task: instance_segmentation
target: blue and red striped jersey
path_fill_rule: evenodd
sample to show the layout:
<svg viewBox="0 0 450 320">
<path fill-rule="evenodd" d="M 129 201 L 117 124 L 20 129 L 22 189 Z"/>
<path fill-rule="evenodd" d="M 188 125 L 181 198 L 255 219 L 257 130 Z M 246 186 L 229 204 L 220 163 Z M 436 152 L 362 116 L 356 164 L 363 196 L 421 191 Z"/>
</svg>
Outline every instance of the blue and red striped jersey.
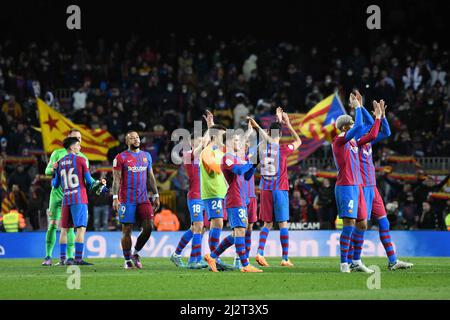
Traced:
<svg viewBox="0 0 450 320">
<path fill-rule="evenodd" d="M 189 190 L 187 196 L 188 200 L 201 199 L 200 178 L 200 172 L 199 159 L 194 159 L 194 155 L 192 151 L 188 151 L 183 153 L 183 161 L 186 172 L 188 177 L 189 183 Z"/>
<path fill-rule="evenodd" d="M 360 169 L 360 164 L 358 154 L 358 148 L 356 140 L 352 139 L 347 142 L 345 138 L 346 132 L 344 132 L 337 136 L 333 140 L 332 147 L 334 160 L 338 171 L 336 185 L 359 185 L 362 183 L 362 179 Z"/>
<path fill-rule="evenodd" d="M 244 191 L 244 174 L 252 168 L 252 164 L 244 160 L 238 159 L 240 158 L 236 156 L 229 153 L 224 155 L 223 162 L 221 166 L 221 169 L 228 184 L 227 192 L 225 198 L 225 204 L 226 208 L 231 208 L 242 207 L 247 205 L 247 201 L 246 194 Z"/>
<path fill-rule="evenodd" d="M 357 144 L 359 148 L 358 153 L 359 153 L 358 158 L 359 158 L 361 174 L 362 182 L 362 186 L 375 186 L 376 184 L 375 168 L 373 163 L 372 152 L 372 144 L 375 140 L 379 132 L 380 124 L 380 119 L 376 119 L 373 123 L 368 133 L 361 137 L 357 140 Z"/>
<path fill-rule="evenodd" d="M 362 179 L 362 186 L 375 186 L 376 184 L 375 167 L 373 163 L 372 154 L 372 146 L 370 142 L 359 147 L 359 155 L 360 167 Z"/>
<path fill-rule="evenodd" d="M 152 165 L 152 160 L 151 156 L 148 152 L 140 151 L 135 153 L 127 150 L 117 155 L 113 162 L 113 170 L 121 171 L 121 181 L 119 191 L 119 199 L 120 203 L 136 204 L 149 203 L 147 188 L 147 174 Z"/>
<path fill-rule="evenodd" d="M 261 190 L 289 190 L 289 184 L 287 172 L 287 157 L 294 152 L 294 146 L 291 144 L 287 144 L 281 145 L 268 143 L 262 157 L 260 187 Z"/>
<path fill-rule="evenodd" d="M 94 181 L 89 172 L 86 161 L 83 157 L 70 153 L 69 153 L 58 161 L 58 166 L 55 171 L 55 175 L 52 183 L 53 187 L 57 187 L 61 186 L 63 190 L 63 198 L 62 203 L 63 205 L 84 204 L 88 204 L 87 187 L 90 187 Z"/>
</svg>

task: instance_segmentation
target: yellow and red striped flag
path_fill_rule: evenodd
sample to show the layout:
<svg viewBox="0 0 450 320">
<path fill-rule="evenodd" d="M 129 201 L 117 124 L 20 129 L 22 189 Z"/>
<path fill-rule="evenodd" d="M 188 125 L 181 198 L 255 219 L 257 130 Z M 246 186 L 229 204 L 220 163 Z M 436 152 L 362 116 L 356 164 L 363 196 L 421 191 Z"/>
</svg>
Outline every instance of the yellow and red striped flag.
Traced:
<svg viewBox="0 0 450 320">
<path fill-rule="evenodd" d="M 339 98 L 337 93 L 335 93 L 322 100 L 316 105 L 305 115 L 300 124 L 300 131 L 305 137 L 314 139 L 315 140 L 320 140 L 324 139 L 330 141 L 338 134 L 338 130 L 335 127 L 335 120 L 341 115 L 346 114 L 345 110 Z"/>
<path fill-rule="evenodd" d="M 63 115 L 46 104 L 45 102 L 38 98 L 37 101 L 44 151 L 48 153 L 53 152 L 54 150 L 62 147 L 62 141 L 66 138 L 68 133 L 71 129 L 75 129 L 79 130 L 82 136 L 82 146 L 81 151 L 92 161 L 103 161 L 107 160 L 107 153 L 109 149 L 118 145 L 119 145 L 119 141 L 112 136 L 108 131 L 100 129 L 91 129 L 84 125 L 75 124 Z"/>
<path fill-rule="evenodd" d="M 300 130 L 300 124 L 305 115 L 301 113 L 289 113 L 289 118 L 292 126 L 296 131 L 299 135 L 302 141 L 302 144 L 299 149 L 295 150 L 292 154 L 288 155 L 287 162 L 288 167 L 295 166 L 300 161 L 307 157 L 322 145 L 324 141 L 319 141 L 309 138 L 305 137 Z M 294 140 L 286 126 L 283 126 L 282 131 L 281 144 L 287 144 L 293 142 Z M 271 122 L 276 121 L 275 116 L 266 116 L 260 118 L 261 123 L 263 128 L 268 128 Z"/>
</svg>

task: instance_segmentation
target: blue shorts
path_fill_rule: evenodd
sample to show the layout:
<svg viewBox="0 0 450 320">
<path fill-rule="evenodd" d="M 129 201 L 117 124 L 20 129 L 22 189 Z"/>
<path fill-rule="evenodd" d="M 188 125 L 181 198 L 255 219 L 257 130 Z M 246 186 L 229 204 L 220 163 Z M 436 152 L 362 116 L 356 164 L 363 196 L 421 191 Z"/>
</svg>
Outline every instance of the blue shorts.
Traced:
<svg viewBox="0 0 450 320">
<path fill-rule="evenodd" d="M 210 199 L 205 199 L 203 200 L 209 222 L 212 219 L 218 218 L 222 218 L 222 220 L 224 216 L 223 212 L 224 200 L 223 198 L 214 198 Z"/>
<path fill-rule="evenodd" d="M 149 220 L 153 220 L 153 209 L 150 203 L 139 203 L 141 204 L 133 203 L 121 203 L 119 209 L 119 219 L 120 223 L 125 224 L 134 224 L 138 218 L 139 221 Z"/>
<path fill-rule="evenodd" d="M 190 199 L 187 200 L 187 205 L 189 210 L 191 223 L 196 222 L 203 222 L 203 213 L 205 209 L 205 206 L 203 200 L 197 199 L 188 200 Z"/>
<path fill-rule="evenodd" d="M 287 190 L 261 190 L 260 201 L 260 220 L 267 222 L 282 222 L 289 221 L 289 195 Z"/>
<path fill-rule="evenodd" d="M 370 220 L 371 216 L 372 207 L 375 195 L 375 187 L 373 186 L 366 186 L 368 187 L 363 187 L 363 192 L 366 205 L 367 213 L 367 220 Z"/>
<path fill-rule="evenodd" d="M 88 204 L 74 204 L 70 205 L 62 205 L 61 224 L 61 228 L 70 228 L 87 227 L 88 221 Z"/>
<path fill-rule="evenodd" d="M 356 219 L 358 212 L 359 187 L 360 186 L 335 186 L 335 194 L 338 212 L 340 218 L 349 218 Z"/>
<path fill-rule="evenodd" d="M 234 208 L 227 208 L 228 219 L 230 224 L 231 229 L 238 228 L 247 228 L 248 220 L 247 211 L 246 207 L 236 207 Z"/>
</svg>

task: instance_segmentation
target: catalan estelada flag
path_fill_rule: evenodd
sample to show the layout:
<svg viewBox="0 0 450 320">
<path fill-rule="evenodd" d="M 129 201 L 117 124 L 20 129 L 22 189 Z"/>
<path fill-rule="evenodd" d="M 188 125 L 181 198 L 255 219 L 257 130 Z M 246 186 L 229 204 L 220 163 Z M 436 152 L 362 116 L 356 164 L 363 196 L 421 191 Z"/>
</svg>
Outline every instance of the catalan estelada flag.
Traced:
<svg viewBox="0 0 450 320">
<path fill-rule="evenodd" d="M 49 153 L 54 151 L 54 150 L 62 147 L 62 142 L 67 136 L 68 132 L 72 129 L 76 129 L 80 131 L 82 138 L 81 151 L 92 161 L 103 161 L 107 160 L 107 153 L 109 149 L 118 145 L 119 145 L 119 141 L 112 136 L 108 131 L 101 129 L 91 129 L 83 125 L 79 125 L 74 123 L 58 112 L 46 104 L 45 102 L 38 98 L 37 103 L 39 113 L 40 129 L 42 136 L 44 151 Z"/>
<path fill-rule="evenodd" d="M 309 138 L 305 137 L 300 131 L 300 124 L 302 120 L 305 116 L 305 114 L 295 113 L 290 113 L 289 115 L 290 121 L 293 127 L 299 135 L 302 141 L 302 144 L 299 149 L 295 150 L 292 154 L 288 156 L 287 163 L 288 167 L 294 166 L 300 161 L 306 158 L 324 143 L 324 140 L 319 141 Z M 290 143 L 294 141 L 286 126 L 283 126 L 282 131 L 281 143 L 286 144 Z M 276 119 L 275 116 L 266 116 L 259 119 L 263 128 L 267 129 L 270 125 Z"/>
<path fill-rule="evenodd" d="M 300 123 L 300 131 L 304 137 L 320 140 L 324 139 L 330 141 L 338 134 L 338 130 L 335 127 L 335 120 L 341 115 L 346 114 L 345 110 L 339 98 L 337 93 L 329 96 L 316 105 L 305 115 Z"/>
</svg>

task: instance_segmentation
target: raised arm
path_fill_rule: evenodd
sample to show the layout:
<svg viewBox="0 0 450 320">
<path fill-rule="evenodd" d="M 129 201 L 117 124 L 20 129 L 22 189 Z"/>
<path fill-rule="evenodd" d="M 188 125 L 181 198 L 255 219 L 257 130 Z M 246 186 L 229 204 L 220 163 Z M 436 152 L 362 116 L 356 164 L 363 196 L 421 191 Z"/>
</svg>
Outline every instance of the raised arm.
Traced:
<svg viewBox="0 0 450 320">
<path fill-rule="evenodd" d="M 378 142 L 381 140 L 385 139 L 391 135 L 390 127 L 385 114 L 385 111 L 387 107 L 385 104 L 384 100 L 381 100 L 380 103 L 381 108 L 382 112 L 382 116 L 381 125 L 380 131 L 377 137 L 372 143 L 373 144 Z"/>
<path fill-rule="evenodd" d="M 356 90 L 355 93 L 356 98 L 361 106 L 362 110 L 362 116 L 364 125 L 368 125 L 372 126 L 374 122 L 374 120 L 371 114 L 365 109 L 363 105 L 362 96 L 359 92 L 360 91 Z"/>
<path fill-rule="evenodd" d="M 360 134 L 362 127 L 363 129 L 362 117 L 361 106 L 360 108 L 359 106 L 355 108 L 355 120 L 354 124 L 352 128 L 346 132 L 345 137 L 345 142 L 347 142 L 349 141 Z"/>
<path fill-rule="evenodd" d="M 293 137 L 294 138 L 294 142 L 290 143 L 294 146 L 294 150 L 298 149 L 301 146 L 302 142 L 299 136 L 295 130 L 291 125 L 289 117 L 287 113 L 283 112 L 282 115 L 283 122 L 287 127 L 290 133 Z"/>
<path fill-rule="evenodd" d="M 201 142 L 197 148 L 193 149 L 194 158 L 198 158 L 202 150 L 208 145 L 210 141 L 210 137 L 209 128 L 214 125 L 214 117 L 212 113 L 208 110 L 206 110 L 206 115 L 202 115 L 205 120 L 208 128 L 205 132 L 202 138 Z"/>
<path fill-rule="evenodd" d="M 269 136 L 265 130 L 261 128 L 253 118 L 247 117 L 253 128 L 255 128 L 260 134 L 263 140 L 264 140 L 270 143 L 277 143 L 277 141 Z"/>
<path fill-rule="evenodd" d="M 381 105 L 375 101 L 374 102 L 374 107 L 376 118 L 374 123 L 371 128 L 369 132 L 360 138 L 357 142 L 358 146 L 360 146 L 370 142 L 376 139 L 379 131 L 382 112 Z"/>
</svg>

